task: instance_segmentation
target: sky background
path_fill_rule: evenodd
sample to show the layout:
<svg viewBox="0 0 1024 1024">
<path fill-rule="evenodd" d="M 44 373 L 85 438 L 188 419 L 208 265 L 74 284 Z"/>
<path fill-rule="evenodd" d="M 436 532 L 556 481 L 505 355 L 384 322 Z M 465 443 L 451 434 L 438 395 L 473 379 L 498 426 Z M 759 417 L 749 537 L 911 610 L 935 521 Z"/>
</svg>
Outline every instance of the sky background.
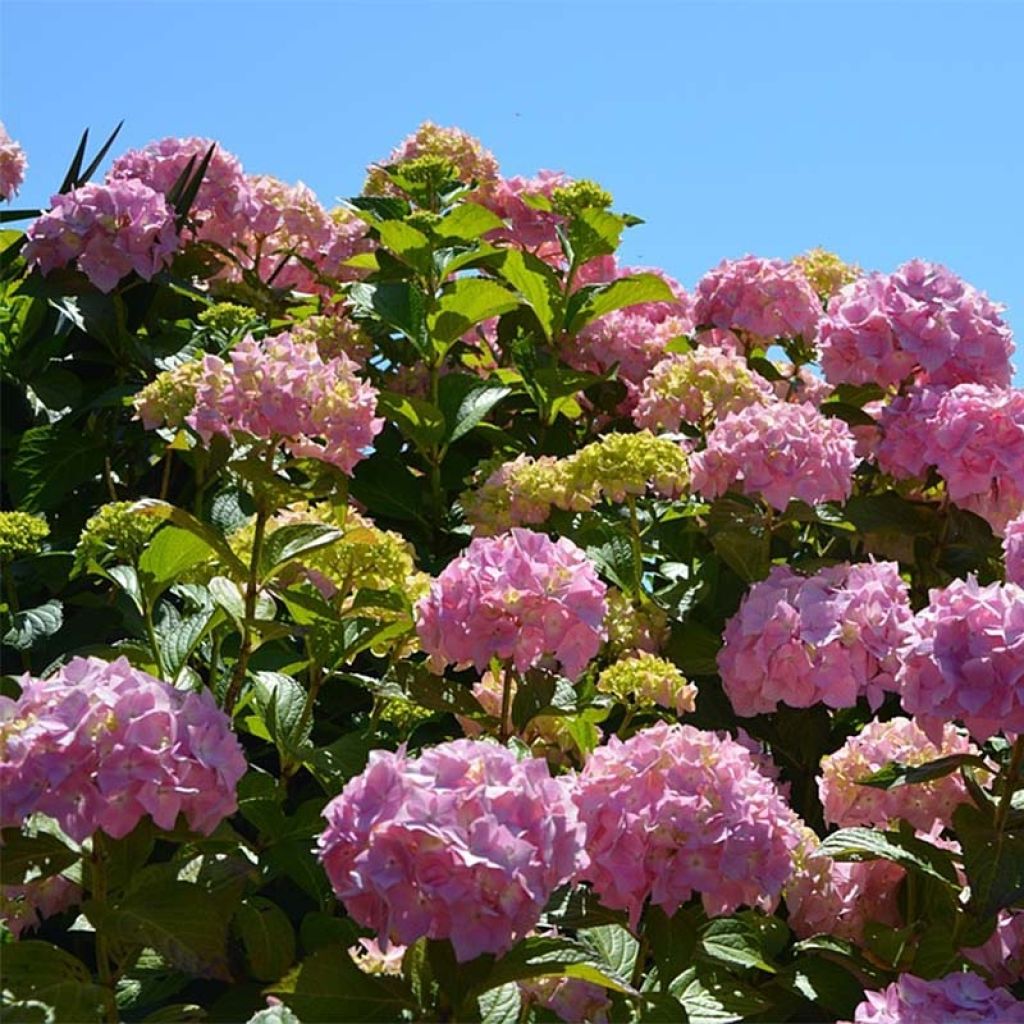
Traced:
<svg viewBox="0 0 1024 1024">
<path fill-rule="evenodd" d="M 27 151 L 31 169 L 17 205 L 44 205 L 63 175 L 82 129 L 89 125 L 97 145 L 121 117 L 126 120 L 116 151 L 171 134 L 213 137 L 240 158 L 246 170 L 306 182 L 327 206 L 360 190 L 366 164 L 382 158 L 423 120 L 462 127 L 483 139 L 509 175 L 550 168 L 598 180 L 615 195 L 616 207 L 648 221 L 626 234 L 623 261 L 662 267 L 690 288 L 718 260 L 748 253 L 787 257 L 819 244 L 866 268 L 887 270 L 916 255 L 945 264 L 1007 307 L 1010 324 L 1024 325 L 1024 212 L 1024 2 L 891 2 L 625 3 L 478 0 L 471 2 L 253 2 L 246 0 L 91 2 L 0 0 L 0 116 Z M 1017 383 L 1024 383 L 1024 343 L 1019 343 Z"/>
</svg>

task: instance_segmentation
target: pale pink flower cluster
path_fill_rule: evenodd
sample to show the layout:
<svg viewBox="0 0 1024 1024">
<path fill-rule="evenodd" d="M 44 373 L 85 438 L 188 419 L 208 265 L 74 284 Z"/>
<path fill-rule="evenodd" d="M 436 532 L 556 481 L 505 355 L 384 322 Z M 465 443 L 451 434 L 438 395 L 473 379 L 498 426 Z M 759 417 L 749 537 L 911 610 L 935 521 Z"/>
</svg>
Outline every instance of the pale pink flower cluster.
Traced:
<svg viewBox="0 0 1024 1024">
<path fill-rule="evenodd" d="M 942 266 L 915 259 L 901 266 L 893 275 L 873 273 L 846 286 L 830 300 L 821 335 L 821 366 L 832 383 L 877 383 L 885 387 L 897 385 L 912 375 L 933 384 L 950 386 L 966 382 L 1007 387 L 1012 375 L 1010 359 L 1014 350 L 1011 331 L 999 315 L 1002 308 Z"/>
<path fill-rule="evenodd" d="M 52 816 L 73 840 L 80 842 L 100 829 L 116 839 L 128 834 L 148 814 L 160 828 L 172 829 L 182 813 L 193 830 L 207 834 L 236 809 L 235 785 L 247 769 L 246 760 L 225 714 L 217 707 L 210 692 L 187 693 L 133 668 L 124 657 L 110 664 L 95 658 L 76 657 L 49 679 L 21 678 L 22 695 L 16 700 L 0 696 L 0 782 L 5 795 L 0 825 L 18 827 L 34 812 Z"/>
<path fill-rule="evenodd" d="M 443 158 L 454 165 L 459 180 L 467 184 L 473 181 L 486 188 L 498 178 L 499 168 L 497 158 L 481 144 L 478 139 L 459 128 L 440 126 L 428 121 L 422 124 L 399 144 L 380 165 L 389 166 L 426 156 Z M 384 194 L 392 191 L 393 187 L 378 166 L 370 167 L 365 190 L 366 194 Z"/>
<path fill-rule="evenodd" d="M 0 919 L 17 940 L 23 932 L 35 930 L 42 921 L 81 903 L 83 896 L 80 886 L 61 874 L 33 879 L 23 884 L 0 885 Z"/>
<path fill-rule="evenodd" d="M 874 708 L 881 703 L 884 691 L 894 689 L 899 646 L 906 638 L 912 617 L 907 589 L 894 562 L 828 566 L 810 577 L 799 576 L 787 566 L 774 566 L 766 579 L 754 584 L 725 628 L 724 643 L 717 660 L 724 688 L 737 714 L 745 717 L 775 710 L 778 702 L 794 707 L 809 707 L 820 702 L 831 708 L 850 707 L 864 694 Z"/>
<path fill-rule="evenodd" d="M 598 985 L 576 978 L 550 975 L 519 982 L 519 987 L 525 999 L 549 1010 L 568 1024 L 607 1024 L 611 1003 L 605 989 Z"/>
<path fill-rule="evenodd" d="M 919 727 L 910 719 L 899 717 L 884 722 L 873 720 L 858 734 L 851 736 L 839 750 L 822 758 L 818 787 L 826 821 L 839 826 L 869 826 L 885 828 L 898 819 L 906 820 L 916 829 L 929 833 L 936 824 L 950 825 L 955 807 L 967 801 L 966 788 L 960 775 L 955 772 L 931 781 L 897 786 L 887 790 L 860 784 L 860 780 L 866 778 L 892 762 L 908 765 L 922 764 L 955 754 L 977 752 L 966 736 L 951 724 L 944 726 L 941 745 L 933 744 Z"/>
<path fill-rule="evenodd" d="M 250 176 L 248 182 L 257 203 L 257 212 L 244 234 L 237 239 L 236 248 L 246 254 L 244 259 L 265 283 L 277 288 L 313 293 L 320 290 L 320 276 L 336 280 L 349 280 L 359 276 L 344 263 L 358 252 L 367 251 L 373 246 L 366 238 L 366 224 L 356 216 L 341 209 L 333 214 L 324 209 L 313 192 L 304 184 L 289 185 L 268 175 Z"/>
<path fill-rule="evenodd" d="M 1002 533 L 1009 521 L 1024 512 L 1024 388 L 991 388 L 975 384 L 962 384 L 949 389 L 922 387 L 894 400 L 882 413 L 882 440 L 877 451 L 880 468 L 898 478 L 924 477 L 932 466 L 945 481 L 950 501 L 986 519 L 996 533 Z"/>
<path fill-rule="evenodd" d="M 961 950 L 966 959 L 984 969 L 997 985 L 1010 985 L 1024 979 L 1024 913 L 1017 911 L 1001 911 L 998 916 L 996 927 L 989 939 L 980 947 L 965 948 Z"/>
<path fill-rule="evenodd" d="M 809 344 L 816 338 L 823 315 L 822 304 L 803 272 L 794 264 L 778 259 L 766 259 L 749 255 L 735 260 L 724 260 L 699 281 L 693 316 L 698 327 L 712 327 L 742 332 L 764 345 L 779 337 L 793 338 L 799 336 Z"/>
<path fill-rule="evenodd" d="M 260 208 L 238 159 L 209 139 L 195 137 L 185 138 L 168 137 L 148 144 L 141 149 L 128 151 L 114 161 L 107 175 L 108 184 L 117 181 L 137 181 L 164 195 L 169 193 L 194 158 L 193 171 L 197 170 L 212 145 L 216 146 L 189 212 L 189 218 L 195 227 L 186 231 L 186 237 L 215 243 L 228 248 L 245 233 Z"/>
<path fill-rule="evenodd" d="M 2 122 L 0 122 L 0 200 L 10 200 L 19 190 L 24 180 L 27 162 L 23 149 L 20 144 L 11 138 Z"/>
<path fill-rule="evenodd" d="M 506 222 L 506 227 L 496 229 L 486 236 L 489 241 L 513 246 L 525 250 L 554 265 L 560 265 L 564 259 L 556 230 L 564 221 L 563 217 L 554 211 L 536 208 L 524 201 L 531 196 L 540 196 L 549 201 L 555 189 L 567 186 L 572 180 L 562 172 L 543 170 L 534 178 L 514 177 L 497 177 L 477 198 L 481 203 Z"/>
<path fill-rule="evenodd" d="M 1018 1001 L 1007 989 L 990 987 L 977 973 L 951 973 L 940 979 L 926 980 L 904 973 L 882 991 L 866 991 L 864 1001 L 856 1008 L 853 1024 L 990 1024 L 1016 1024 L 1024 1021 L 1024 1002 Z"/>
<path fill-rule="evenodd" d="M 106 185 L 86 184 L 68 193 L 53 196 L 51 209 L 30 224 L 26 232 L 27 244 L 23 253 L 30 267 L 38 267 L 44 275 L 74 260 L 76 265 L 101 292 L 110 292 L 132 270 L 147 281 L 169 264 L 180 243 L 173 216 L 162 195 L 138 181 L 113 181 Z"/>
<path fill-rule="evenodd" d="M 1024 732 L 1024 587 L 1011 583 L 980 586 L 974 577 L 929 592 L 929 604 L 915 615 L 900 653 L 900 666 L 896 681 L 904 709 L 911 714 L 934 743 L 939 741 L 945 721 L 960 720 L 979 742 L 999 732 L 1017 734 Z"/>
<path fill-rule="evenodd" d="M 871 922 L 899 928 L 903 923 L 899 902 L 899 890 L 906 871 L 894 862 L 882 859 L 859 862 L 838 862 L 820 851 L 820 840 L 807 828 L 794 859 L 794 872 L 784 894 L 788 914 L 787 922 L 797 937 L 803 940 L 822 933 L 860 944 L 863 940 L 866 926 Z"/>
<path fill-rule="evenodd" d="M 324 811 L 328 825 L 319 840 L 320 857 L 335 892 L 357 923 L 375 930 L 381 939 L 409 945 L 422 937 L 450 940 L 460 963 L 485 953 L 502 953 L 535 927 L 554 888 L 570 880 L 587 859 L 581 851 L 582 831 L 567 783 L 551 778 L 544 759 L 519 760 L 513 751 L 484 741 L 458 740 L 437 745 L 416 758 L 385 751 L 374 751 L 364 772 L 349 782 Z"/>
<path fill-rule="evenodd" d="M 1024 511 L 1020 516 L 1008 523 L 1005 532 L 1003 543 L 1005 558 L 1005 570 L 1006 580 L 1024 587 Z"/>
<path fill-rule="evenodd" d="M 839 419 L 825 417 L 810 404 L 773 403 L 766 405 L 752 405 L 723 417 L 708 435 L 706 449 L 691 456 L 692 489 L 707 498 L 715 498 L 735 488 L 750 496 L 761 496 L 766 503 L 783 512 L 794 497 L 809 504 L 849 498 L 852 487 L 852 476 L 857 464 L 855 440 L 847 425 Z"/>
<path fill-rule="evenodd" d="M 207 444 L 215 433 L 230 437 L 236 432 L 283 443 L 292 456 L 313 458 L 335 465 L 348 475 L 365 455 L 375 435 L 382 429 L 383 419 L 375 417 L 377 390 L 356 375 L 356 366 L 344 353 L 323 361 L 314 342 L 297 342 L 286 332 L 258 342 L 249 335 L 230 352 L 230 363 L 210 354 L 204 357 L 194 407 L 186 421 Z"/>
<path fill-rule="evenodd" d="M 585 847 L 591 861 L 580 876 L 591 883 L 603 906 L 626 910 L 634 928 L 647 898 L 671 915 L 696 892 L 709 915 L 730 913 L 743 905 L 772 907 L 792 871 L 792 856 L 800 839 L 796 818 L 770 780 L 759 769 L 748 750 L 735 741 L 687 726 L 659 724 L 622 742 L 616 736 L 593 752 L 579 776 L 575 797 L 587 830 Z"/>
<path fill-rule="evenodd" d="M 482 673 L 493 658 L 509 659 L 519 672 L 535 666 L 546 655 L 554 656 L 567 676 L 575 679 L 598 651 L 605 637 L 606 589 L 583 552 L 568 537 L 552 541 L 545 535 L 516 528 L 499 536 L 474 539 L 464 553 L 449 564 L 431 586 L 430 593 L 416 605 L 417 627 L 422 647 L 431 656 L 434 666 L 472 664 Z"/>
<path fill-rule="evenodd" d="M 642 382 L 637 405 L 632 414 L 637 427 L 658 430 L 678 431 L 682 423 L 700 425 L 754 404 L 766 404 L 774 400 L 772 387 L 763 377 L 751 370 L 742 356 L 707 344 L 685 354 L 671 355 L 657 363 Z"/>
</svg>

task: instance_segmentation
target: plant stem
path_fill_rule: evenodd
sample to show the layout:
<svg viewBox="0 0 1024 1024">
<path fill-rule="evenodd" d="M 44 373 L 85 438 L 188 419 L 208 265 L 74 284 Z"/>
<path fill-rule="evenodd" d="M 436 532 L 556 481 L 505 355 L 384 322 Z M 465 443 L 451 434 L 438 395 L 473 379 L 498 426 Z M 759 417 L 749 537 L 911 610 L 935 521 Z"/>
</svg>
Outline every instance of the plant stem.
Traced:
<svg viewBox="0 0 1024 1024">
<path fill-rule="evenodd" d="M 633 558 L 633 565 L 636 589 L 636 596 L 643 600 L 644 596 L 642 581 L 643 577 L 643 562 L 641 537 L 635 499 L 632 495 L 628 495 L 627 501 L 630 517 L 630 540 Z"/>
<path fill-rule="evenodd" d="M 95 931 L 97 972 L 103 990 L 105 1007 L 105 1017 L 109 1024 L 118 1024 L 120 1019 L 116 1001 L 115 983 L 111 963 L 109 944 L 103 926 L 98 926 Z M 104 843 L 102 832 L 97 831 L 92 838 L 92 851 L 90 859 L 91 900 L 102 907 L 106 904 L 108 897 Z"/>
<path fill-rule="evenodd" d="M 142 599 L 143 607 L 143 615 L 148 641 L 152 651 L 158 678 L 163 679 L 169 683 L 173 680 L 167 680 L 165 674 L 165 668 L 153 620 L 152 609 L 149 601 L 143 593 Z"/>
<path fill-rule="evenodd" d="M 502 681 L 502 694 L 501 715 L 499 729 L 499 740 L 502 744 L 506 743 L 512 731 L 511 715 L 512 699 L 512 686 L 514 679 L 512 666 L 509 664 L 504 666 Z"/>
<path fill-rule="evenodd" d="M 1017 787 L 1017 783 L 1020 772 L 1022 760 L 1024 760 L 1024 734 L 1017 737 L 1013 745 L 1011 759 L 1007 775 L 1004 781 L 1003 789 L 995 820 L 995 829 L 999 834 L 1003 831 L 1012 803 L 1012 799 Z"/>
</svg>

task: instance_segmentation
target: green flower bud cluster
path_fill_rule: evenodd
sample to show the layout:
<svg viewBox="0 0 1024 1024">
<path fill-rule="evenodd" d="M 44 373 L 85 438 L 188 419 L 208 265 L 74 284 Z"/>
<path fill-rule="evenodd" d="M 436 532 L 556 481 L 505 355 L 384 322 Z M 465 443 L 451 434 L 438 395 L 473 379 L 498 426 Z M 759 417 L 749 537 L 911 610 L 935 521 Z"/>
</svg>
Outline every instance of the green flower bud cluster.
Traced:
<svg viewBox="0 0 1024 1024">
<path fill-rule="evenodd" d="M 145 550 L 151 536 L 162 521 L 134 508 L 134 502 L 111 502 L 100 507 L 94 515 L 86 522 L 75 550 L 74 572 L 82 571 L 91 561 L 103 565 L 111 562 L 134 564 Z"/>
<path fill-rule="evenodd" d="M 697 688 L 685 678 L 674 664 L 653 654 L 643 652 L 618 661 L 600 673 L 597 683 L 597 690 L 612 695 L 618 702 L 643 708 L 658 706 L 673 710 L 680 715 L 694 711 Z"/>
<path fill-rule="evenodd" d="M 165 426 L 175 430 L 183 426 L 186 416 L 192 411 L 202 371 L 202 361 L 194 360 L 179 365 L 161 373 L 133 397 L 132 402 L 145 428 L 150 429 Z"/>
<path fill-rule="evenodd" d="M 42 517 L 19 511 L 0 512 L 0 562 L 5 563 L 21 557 L 38 553 L 42 547 L 42 542 L 50 533 L 49 527 Z"/>
<path fill-rule="evenodd" d="M 653 652 L 661 649 L 669 638 L 668 615 L 655 604 L 646 603 L 639 606 L 635 605 L 628 596 L 616 588 L 609 588 L 607 595 L 608 613 L 605 620 L 608 633 L 606 648 L 611 657 L 620 658 L 640 652 Z"/>
<path fill-rule="evenodd" d="M 403 736 L 407 736 L 420 723 L 432 717 L 432 711 L 405 699 L 397 698 L 385 700 L 380 715 L 380 719 L 396 727 Z"/>
<path fill-rule="evenodd" d="M 822 248 L 817 247 L 793 259 L 793 263 L 798 267 L 821 298 L 825 302 L 845 285 L 851 283 L 862 275 L 858 266 L 845 263 L 838 255 Z"/>
<path fill-rule="evenodd" d="M 251 307 L 227 302 L 213 304 L 200 312 L 198 319 L 200 323 L 218 333 L 230 336 L 239 333 L 253 322 L 257 315 Z"/>
<path fill-rule="evenodd" d="M 583 179 L 554 189 L 551 196 L 552 208 L 558 213 L 566 217 L 572 217 L 587 209 L 607 209 L 612 205 L 613 197 L 609 192 L 592 180 Z"/>
</svg>

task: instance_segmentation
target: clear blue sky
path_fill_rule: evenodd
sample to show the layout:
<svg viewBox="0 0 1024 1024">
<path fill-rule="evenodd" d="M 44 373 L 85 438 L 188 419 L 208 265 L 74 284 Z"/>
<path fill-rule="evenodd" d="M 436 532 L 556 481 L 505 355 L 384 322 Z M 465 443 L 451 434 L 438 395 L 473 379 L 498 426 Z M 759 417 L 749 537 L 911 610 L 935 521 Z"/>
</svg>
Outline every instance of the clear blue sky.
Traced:
<svg viewBox="0 0 1024 1024">
<path fill-rule="evenodd" d="M 211 135 L 240 157 L 247 170 L 307 182 L 325 203 L 359 191 L 366 163 L 382 157 L 423 119 L 459 125 L 484 139 L 509 174 L 548 167 L 599 180 L 614 193 L 618 207 L 648 220 L 628 235 L 625 260 L 661 266 L 689 287 L 720 258 L 749 252 L 786 257 L 819 243 L 868 268 L 889 269 L 915 255 L 942 262 L 1009 307 L 1006 317 L 1024 333 L 1024 213 L 1024 3 L 810 3 L 486 2 L 165 2 L 158 0 L 113 3 L 0 0 L 0 115 L 28 151 L 31 169 L 19 203 L 41 204 L 58 182 L 84 125 L 98 137 L 125 117 L 120 149 L 172 134 Z M 1024 336 L 1015 363 L 1024 365 Z"/>
</svg>

